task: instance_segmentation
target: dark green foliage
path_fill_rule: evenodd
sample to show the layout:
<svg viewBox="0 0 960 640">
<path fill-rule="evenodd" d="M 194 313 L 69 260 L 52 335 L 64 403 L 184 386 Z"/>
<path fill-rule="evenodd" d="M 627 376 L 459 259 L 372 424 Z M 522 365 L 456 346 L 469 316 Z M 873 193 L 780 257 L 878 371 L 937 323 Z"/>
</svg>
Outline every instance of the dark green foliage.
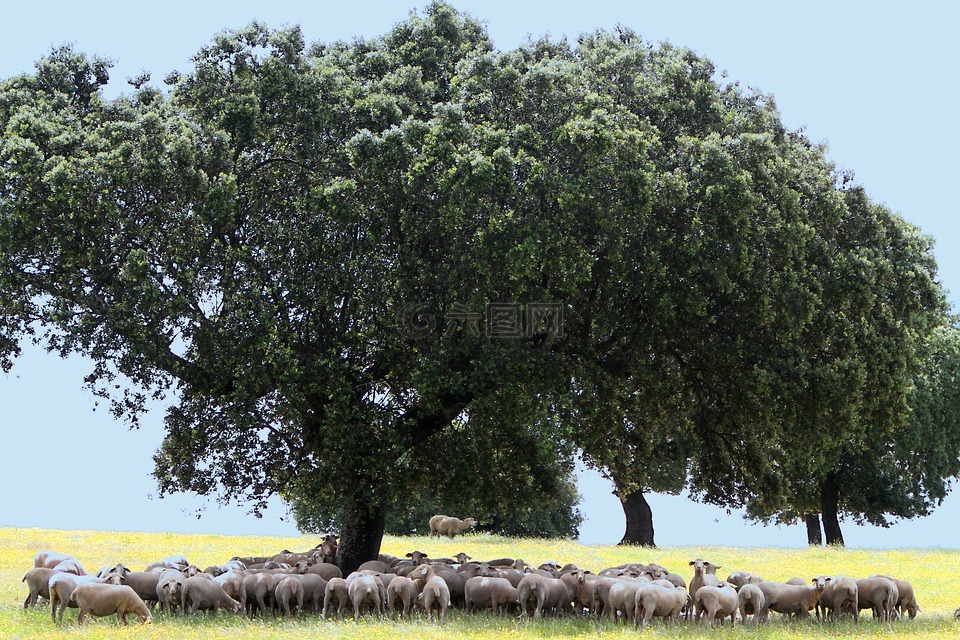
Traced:
<svg viewBox="0 0 960 640">
<path fill-rule="evenodd" d="M 63 47 L 38 64 L 38 73 L 6 80 L 0 88 L 0 363 L 9 368 L 21 338 L 30 334 L 60 353 L 83 352 L 97 363 L 86 382 L 114 401 L 114 412 L 135 422 L 150 393 L 168 396 L 167 435 L 154 461 L 161 492 L 192 491 L 260 506 L 271 493 L 340 523 L 347 567 L 376 554 L 388 516 L 427 496 L 496 524 L 552 493 L 559 498 L 537 519 L 553 519 L 558 504 L 571 504 L 567 476 L 576 447 L 623 486 L 676 491 L 686 483 L 699 499 L 730 506 L 752 500 L 767 514 L 783 508 L 787 479 L 808 478 L 872 427 L 891 432 L 906 420 L 909 395 L 931 334 L 944 324 L 944 305 L 929 245 L 913 228 L 841 181 L 820 148 L 782 126 L 772 98 L 718 82 L 711 62 L 683 48 L 649 45 L 627 29 L 584 35 L 575 43 L 533 40 L 514 51 L 495 52 L 481 24 L 438 1 L 381 38 L 306 46 L 297 28 L 272 31 L 259 24 L 219 35 L 196 55 L 192 71 L 169 74 L 165 91 L 140 78 L 132 95 L 106 101 L 99 92 L 108 66 Z M 557 304 L 563 327 L 520 323 L 517 338 L 486 335 L 483 313 L 494 303 Z M 113 394 L 118 375 L 132 382 L 131 391 Z"/>
</svg>

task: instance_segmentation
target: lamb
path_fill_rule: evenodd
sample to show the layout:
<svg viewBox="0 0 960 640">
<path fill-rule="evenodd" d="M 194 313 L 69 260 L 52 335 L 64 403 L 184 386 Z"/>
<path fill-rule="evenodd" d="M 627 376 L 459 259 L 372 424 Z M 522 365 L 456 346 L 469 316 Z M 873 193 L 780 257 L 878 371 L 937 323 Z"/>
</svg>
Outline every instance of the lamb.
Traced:
<svg viewBox="0 0 960 640">
<path fill-rule="evenodd" d="M 73 591 L 73 598 L 79 607 L 78 624 L 83 624 L 87 615 L 101 617 L 116 614 L 119 623 L 127 625 L 126 616 L 131 613 L 135 614 L 141 623 L 152 623 L 152 617 L 145 603 L 130 586 L 123 585 L 101 584 L 80 584 Z"/>
<path fill-rule="evenodd" d="M 403 606 L 399 614 L 401 618 L 409 618 L 414 604 L 420 594 L 420 590 L 415 581 L 407 577 L 397 577 L 391 581 L 387 588 L 387 607 L 391 615 L 395 614 L 397 607 L 399 602 Z"/>
<path fill-rule="evenodd" d="M 739 605 L 738 595 L 731 583 L 722 582 L 717 585 L 704 585 L 697 590 L 694 600 L 697 619 L 700 620 L 706 611 L 706 622 L 712 627 L 718 618 L 722 621 L 725 617 L 730 616 L 731 624 L 734 624 L 736 612 Z"/>
<path fill-rule="evenodd" d="M 635 592 L 634 609 L 635 630 L 640 626 L 647 627 L 654 616 L 666 618 L 671 626 L 680 615 L 688 600 L 687 590 L 683 587 L 671 587 L 651 586 L 639 589 Z"/>
<path fill-rule="evenodd" d="M 798 617 L 809 617 L 809 611 L 815 607 L 824 588 L 831 578 L 820 576 L 812 579 L 812 584 L 803 586 L 769 582 L 763 582 L 758 585 L 764 596 L 764 604 L 757 617 L 761 621 L 766 621 L 770 610 L 785 614 L 793 614 Z"/>
<path fill-rule="evenodd" d="M 869 608 L 873 610 L 874 617 L 881 621 L 888 621 L 892 619 L 895 608 L 899 600 L 899 591 L 895 583 L 891 579 L 875 576 L 856 581 L 858 592 L 858 606 L 860 610 Z"/>
<path fill-rule="evenodd" d="M 757 624 L 759 612 L 763 609 L 765 600 L 763 593 L 756 583 L 747 582 L 739 587 L 738 596 L 738 607 L 742 621 L 746 622 L 749 616 L 753 615 L 753 622 Z"/>
<path fill-rule="evenodd" d="M 468 614 L 477 608 L 490 608 L 495 613 L 501 615 L 505 613 L 507 605 L 518 602 L 518 591 L 506 578 L 494 578 L 477 576 L 468 579 L 465 584 L 465 607 Z"/>
<path fill-rule="evenodd" d="M 824 621 L 827 617 L 827 611 L 830 610 L 830 619 L 839 620 L 843 611 L 852 613 L 855 623 L 859 621 L 858 590 L 857 582 L 849 577 L 833 577 L 826 585 L 816 607 L 817 618 L 820 619 L 822 612 Z"/>
<path fill-rule="evenodd" d="M 345 579 L 341 578 L 333 578 L 327 582 L 324 594 L 324 601 L 323 614 L 326 618 L 330 609 L 336 602 L 338 615 L 342 616 L 349 601 L 348 585 Z"/>
<path fill-rule="evenodd" d="M 383 616 L 383 606 L 385 589 L 382 583 L 376 576 L 353 574 L 347 578 L 348 588 L 348 594 L 353 607 L 355 617 L 359 617 L 361 611 L 368 607 L 379 616 Z"/>
<path fill-rule="evenodd" d="M 215 616 L 221 606 L 235 613 L 239 615 L 243 613 L 243 609 L 238 602 L 226 594 L 221 585 L 210 579 L 200 576 L 186 578 L 181 589 L 181 606 L 184 615 L 193 615 L 199 610 L 211 610 Z"/>
<path fill-rule="evenodd" d="M 432 619 L 434 608 L 437 608 L 437 616 L 440 622 L 444 622 L 447 609 L 451 603 L 451 595 L 447 584 L 442 577 L 435 575 L 431 575 L 427 580 L 421 592 L 420 601 L 428 617 Z"/>
<path fill-rule="evenodd" d="M 302 583 L 297 576 L 291 575 L 280 580 L 275 587 L 274 596 L 278 610 L 282 611 L 288 617 L 294 617 L 297 613 L 303 609 L 304 601 L 304 588 Z"/>
<path fill-rule="evenodd" d="M 28 570 L 22 579 L 22 582 L 26 582 L 29 590 L 28 595 L 24 602 L 24 610 L 37 603 L 38 597 L 42 597 L 48 600 L 50 599 L 48 584 L 49 579 L 53 576 L 64 572 L 46 568 L 39 567 Z"/>
</svg>

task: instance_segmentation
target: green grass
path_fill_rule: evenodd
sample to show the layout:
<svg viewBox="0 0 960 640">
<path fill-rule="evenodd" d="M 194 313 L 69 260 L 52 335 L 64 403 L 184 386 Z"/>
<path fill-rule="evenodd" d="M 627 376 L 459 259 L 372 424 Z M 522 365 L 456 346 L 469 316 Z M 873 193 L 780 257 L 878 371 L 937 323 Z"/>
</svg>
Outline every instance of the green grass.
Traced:
<svg viewBox="0 0 960 640">
<path fill-rule="evenodd" d="M 55 627 L 45 606 L 24 613 L 21 606 L 28 590 L 21 580 L 37 551 L 47 549 L 73 554 L 91 571 L 121 561 L 136 569 L 174 553 L 182 553 L 200 567 L 224 562 L 234 555 L 261 555 L 288 549 L 302 550 L 317 544 L 314 537 L 292 538 L 47 530 L 0 528 L 0 639 L 41 638 L 116 638 L 177 640 L 347 638 L 374 640 L 385 638 L 435 639 L 456 637 L 473 638 L 606 638 L 635 637 L 634 628 L 590 619 L 554 619 L 532 622 L 452 611 L 444 625 L 418 618 L 405 622 L 365 617 L 360 620 L 323 620 L 315 616 L 296 620 L 247 620 L 228 615 L 166 619 L 157 614 L 152 625 L 120 628 L 112 617 L 96 620 L 81 628 L 76 625 L 76 610 L 67 610 L 62 627 Z M 742 638 L 807 640 L 820 637 L 839 638 L 960 638 L 960 623 L 955 623 L 951 614 L 960 603 L 960 576 L 957 572 L 960 551 L 934 549 L 918 550 L 792 549 L 722 547 L 668 547 L 652 550 L 606 546 L 590 546 L 568 541 L 516 539 L 470 534 L 452 541 L 420 537 L 384 539 L 383 552 L 401 556 L 415 548 L 436 557 L 464 551 L 478 559 L 508 556 L 522 558 L 534 565 L 545 561 L 574 562 L 593 571 L 630 561 L 657 562 L 690 579 L 689 559 L 700 556 L 722 566 L 718 573 L 724 578 L 732 570 L 748 570 L 773 581 L 824 574 L 859 577 L 882 572 L 913 582 L 922 611 L 916 620 L 880 625 L 865 617 L 859 626 L 848 622 L 824 625 L 812 622 L 782 620 L 773 613 L 771 623 L 760 629 L 744 626 L 709 629 L 683 624 L 670 628 L 659 624 L 641 634 L 659 638 Z"/>
</svg>

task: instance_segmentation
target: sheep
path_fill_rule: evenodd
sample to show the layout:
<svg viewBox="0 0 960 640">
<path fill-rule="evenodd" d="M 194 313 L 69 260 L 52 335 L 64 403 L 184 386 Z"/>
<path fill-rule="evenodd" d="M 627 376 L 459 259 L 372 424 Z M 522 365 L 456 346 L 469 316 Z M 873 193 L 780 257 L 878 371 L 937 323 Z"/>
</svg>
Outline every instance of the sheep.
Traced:
<svg viewBox="0 0 960 640">
<path fill-rule="evenodd" d="M 131 587 L 143 601 L 149 604 L 152 608 L 159 600 L 157 594 L 157 587 L 162 572 L 153 571 L 147 572 L 133 572 L 122 565 L 117 565 L 124 568 L 120 571 L 121 579 L 121 583 Z"/>
<path fill-rule="evenodd" d="M 87 615 L 101 617 L 116 614 L 119 624 L 127 625 L 126 616 L 131 613 L 135 614 L 141 623 L 152 623 L 152 617 L 145 603 L 131 587 L 124 585 L 102 584 L 81 584 L 74 589 L 72 595 L 79 608 L 78 624 L 82 625 Z"/>
<path fill-rule="evenodd" d="M 465 530 L 475 525 L 477 521 L 473 518 L 469 517 L 463 520 L 453 517 L 445 517 L 439 524 L 437 528 L 438 534 L 446 536 L 452 540 L 456 535 L 461 533 Z"/>
<path fill-rule="evenodd" d="M 634 618 L 635 614 L 634 608 L 635 604 L 635 597 L 638 589 L 642 588 L 646 588 L 646 583 L 639 581 L 627 581 L 621 580 L 611 586 L 608 593 L 607 601 L 609 605 L 608 610 L 612 621 L 619 623 L 622 620 L 626 621 Z"/>
<path fill-rule="evenodd" d="M 820 619 L 822 614 L 825 621 L 827 617 L 827 611 L 830 610 L 831 619 L 838 620 L 843 612 L 848 611 L 852 613 L 855 623 L 859 622 L 858 589 L 856 581 L 850 578 L 840 576 L 833 578 L 826 584 L 817 604 L 816 609 L 817 618 Z"/>
<path fill-rule="evenodd" d="M 764 596 L 764 604 L 757 617 L 761 621 L 766 621 L 770 610 L 785 614 L 793 614 L 798 617 L 804 617 L 809 616 L 809 611 L 815 607 L 824 588 L 831 578 L 820 576 L 812 579 L 812 584 L 803 586 L 769 582 L 763 582 L 758 585 Z"/>
<path fill-rule="evenodd" d="M 620 578 L 607 576 L 599 577 L 590 583 L 591 599 L 592 604 L 591 609 L 595 616 L 610 615 L 615 618 L 615 613 L 611 612 L 609 600 L 609 593 L 611 588 L 615 585 L 625 581 Z"/>
<path fill-rule="evenodd" d="M 874 576 L 875 577 L 886 578 L 892 581 L 898 588 L 899 596 L 896 607 L 897 612 L 897 616 L 902 618 L 904 611 L 908 614 L 911 619 L 915 618 L 920 609 L 916 600 L 914 590 L 912 584 L 906 581 L 882 575 Z"/>
<path fill-rule="evenodd" d="M 341 578 L 334 578 L 328 581 L 324 593 L 323 617 L 327 617 L 332 606 L 336 603 L 337 607 L 337 615 L 342 616 L 348 603 L 350 602 L 349 597 L 348 585 L 345 579 Z"/>
<path fill-rule="evenodd" d="M 243 582 L 247 611 L 251 615 L 258 610 L 261 616 L 265 616 L 267 612 L 273 610 L 274 591 L 278 578 L 275 574 L 267 573 L 258 573 L 245 576 Z"/>
<path fill-rule="evenodd" d="M 466 563 L 467 561 L 472 560 L 472 557 L 463 552 L 460 552 L 454 556 L 456 563 L 461 565 Z"/>
<path fill-rule="evenodd" d="M 299 611 L 303 609 L 304 601 L 304 588 L 302 583 L 297 576 L 291 575 L 280 580 L 275 587 L 274 596 L 277 605 L 277 609 L 285 613 L 287 617 L 294 617 Z"/>
<path fill-rule="evenodd" d="M 387 608 L 391 615 L 396 613 L 398 603 L 403 606 L 399 613 L 401 619 L 410 617 L 413 606 L 420 594 L 420 590 L 415 581 L 407 577 L 397 577 L 387 586 Z"/>
<path fill-rule="evenodd" d="M 685 588 L 673 586 L 669 587 L 655 586 L 649 586 L 637 590 L 634 597 L 634 615 L 635 629 L 640 626 L 647 627 L 654 616 L 666 618 L 671 626 L 680 615 L 688 600 L 688 594 Z"/>
<path fill-rule="evenodd" d="M 90 575 L 80 563 L 75 558 L 69 558 L 62 561 L 53 566 L 54 570 L 70 573 L 79 576 L 86 576 Z"/>
<path fill-rule="evenodd" d="M 439 514 L 431 517 L 429 521 L 430 535 L 432 537 L 440 537 L 440 525 L 443 520 L 450 516 Z"/>
<path fill-rule="evenodd" d="M 51 569 L 62 562 L 68 560 L 76 560 L 75 556 L 52 551 L 39 551 L 34 558 L 34 568 L 44 568 Z"/>
<path fill-rule="evenodd" d="M 691 603 L 696 603 L 696 592 L 703 586 L 717 586 L 720 582 L 715 574 L 717 569 L 721 567 L 701 558 L 697 558 L 690 561 L 689 565 L 694 567 L 694 575 L 688 587 Z"/>
<path fill-rule="evenodd" d="M 444 622 L 447 609 L 451 604 L 451 596 L 449 588 L 447 584 L 441 576 L 433 575 L 426 580 L 426 582 L 420 594 L 420 601 L 426 613 L 428 618 L 432 618 L 434 609 L 437 608 L 437 616 L 440 622 Z"/>
<path fill-rule="evenodd" d="M 538 574 L 531 573 L 524 576 L 519 583 L 517 587 L 518 597 L 521 613 L 521 617 L 525 618 L 529 617 L 528 611 L 528 607 L 532 606 L 534 619 L 541 617 L 544 606 L 548 598 L 547 578 Z"/>
<path fill-rule="evenodd" d="M 375 571 L 379 573 L 388 573 L 392 567 L 388 564 L 379 560 L 374 560 L 370 561 L 367 561 L 361 564 L 357 569 L 358 572 L 368 570 Z"/>
<path fill-rule="evenodd" d="M 427 563 L 428 561 L 428 554 L 415 550 L 406 554 L 406 557 L 411 559 L 414 565 L 415 566 Z"/>
<path fill-rule="evenodd" d="M 186 577 L 179 571 L 175 569 L 168 569 L 162 573 L 158 579 L 156 589 L 157 601 L 165 614 L 169 616 L 173 607 L 180 607 L 182 587 Z"/>
<path fill-rule="evenodd" d="M 48 568 L 39 567 L 28 570 L 22 579 L 22 582 L 26 582 L 29 590 L 28 595 L 24 602 L 24 610 L 37 603 L 39 596 L 49 600 L 50 596 L 49 592 L 48 583 L 49 579 L 53 576 L 64 572 Z"/>
<path fill-rule="evenodd" d="M 856 581 L 858 592 L 858 606 L 860 610 L 869 608 L 873 610 L 874 617 L 880 621 L 887 621 L 891 620 L 896 606 L 899 600 L 899 591 L 895 583 L 891 579 L 875 576 Z"/>
<path fill-rule="evenodd" d="M 215 616 L 221 606 L 225 608 L 238 615 L 243 614 L 243 609 L 239 602 L 228 596 L 221 585 L 211 580 L 201 576 L 186 578 L 181 589 L 181 607 L 184 615 L 193 615 L 199 610 L 211 610 Z"/>
<path fill-rule="evenodd" d="M 506 578 L 494 578 L 477 576 L 467 579 L 464 589 L 465 597 L 465 606 L 467 613 L 471 613 L 474 609 L 490 607 L 493 612 L 500 615 L 505 613 L 507 605 L 518 602 L 518 591 Z"/>
<path fill-rule="evenodd" d="M 76 608 L 76 602 L 72 599 L 73 592 L 79 584 L 98 583 L 119 584 L 119 576 L 112 574 L 108 577 L 100 578 L 93 576 L 79 576 L 68 573 L 60 573 L 50 577 L 48 584 L 51 607 L 51 616 L 54 623 L 62 622 L 63 613 L 68 606 Z"/>
<path fill-rule="evenodd" d="M 742 621 L 746 623 L 748 616 L 752 615 L 754 623 L 758 623 L 758 618 L 759 612 L 763 609 L 765 600 L 763 593 L 757 584 L 747 582 L 739 587 L 738 596 L 738 607 Z"/>
<path fill-rule="evenodd" d="M 303 587 L 303 610 L 313 613 L 318 613 L 322 609 L 326 588 L 328 581 L 319 575 L 311 574 L 292 574 L 291 577 L 298 579 L 301 583 Z"/>
<path fill-rule="evenodd" d="M 465 604 L 465 584 L 468 579 L 473 576 L 466 573 L 454 571 L 450 568 L 445 566 L 425 565 L 420 565 L 407 576 L 414 580 L 422 591 L 431 577 L 436 576 L 441 577 L 447 586 L 451 603 Z"/>
<path fill-rule="evenodd" d="M 697 590 L 694 602 L 698 622 L 706 611 L 706 620 L 711 628 L 718 617 L 721 621 L 729 615 L 733 625 L 739 604 L 738 594 L 731 583 L 721 582 L 717 585 L 704 585 Z"/>
<path fill-rule="evenodd" d="M 581 613 L 584 609 L 589 610 L 592 606 L 592 598 L 589 583 L 598 578 L 590 572 L 580 569 L 562 574 L 560 579 L 566 583 L 571 590 L 575 611 L 577 613 Z"/>
<path fill-rule="evenodd" d="M 342 571 L 337 565 L 326 563 L 317 563 L 305 560 L 299 562 L 294 565 L 293 569 L 295 573 L 316 575 L 326 580 L 336 577 L 342 577 Z"/>
<path fill-rule="evenodd" d="M 355 617 L 359 617 L 360 614 L 367 606 L 379 616 L 383 616 L 384 588 L 382 583 L 376 576 L 353 574 L 347 578 L 348 586 L 348 594 L 353 607 Z"/>
</svg>

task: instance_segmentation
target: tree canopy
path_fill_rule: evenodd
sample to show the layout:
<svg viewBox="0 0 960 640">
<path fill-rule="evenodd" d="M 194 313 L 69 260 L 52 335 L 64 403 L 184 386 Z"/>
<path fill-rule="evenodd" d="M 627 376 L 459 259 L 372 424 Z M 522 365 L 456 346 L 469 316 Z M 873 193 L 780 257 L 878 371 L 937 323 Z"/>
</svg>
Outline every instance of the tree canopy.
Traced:
<svg viewBox="0 0 960 640">
<path fill-rule="evenodd" d="M 9 368 L 20 340 L 30 334 L 60 353 L 83 352 L 97 364 L 86 381 L 112 399 L 115 413 L 135 421 L 148 394 L 167 394 L 166 438 L 154 461 L 161 491 L 191 491 L 261 505 L 271 493 L 322 505 L 341 525 L 340 562 L 348 569 L 377 554 L 387 514 L 407 496 L 459 480 L 465 494 L 496 498 L 481 460 L 504 481 L 524 488 L 544 465 L 565 465 L 577 445 L 599 466 L 611 469 L 607 450 L 627 427 L 636 460 L 625 472 L 627 486 L 650 485 L 636 469 L 669 431 L 678 433 L 687 453 L 677 468 L 696 497 L 718 504 L 776 503 L 784 496 L 784 466 L 820 468 L 826 455 L 874 423 L 890 429 L 901 422 L 928 336 L 944 323 L 945 309 L 928 240 L 848 183 L 803 134 L 785 129 L 771 97 L 720 80 L 711 62 L 687 49 L 647 43 L 628 29 L 585 34 L 575 41 L 532 40 L 513 51 L 496 51 L 479 21 L 437 1 L 381 38 L 306 45 L 298 28 L 272 30 L 260 24 L 218 35 L 194 57 L 192 70 L 167 75 L 163 89 L 140 77 L 130 95 L 105 99 L 108 63 L 64 47 L 0 88 L 0 284 L 2 365 Z M 557 447 L 554 460 L 537 448 L 543 441 Z M 117 375 L 133 386 L 114 393 Z M 459 450 L 469 430 L 480 439 Z M 460 466 L 464 450 L 480 456 Z"/>
</svg>

